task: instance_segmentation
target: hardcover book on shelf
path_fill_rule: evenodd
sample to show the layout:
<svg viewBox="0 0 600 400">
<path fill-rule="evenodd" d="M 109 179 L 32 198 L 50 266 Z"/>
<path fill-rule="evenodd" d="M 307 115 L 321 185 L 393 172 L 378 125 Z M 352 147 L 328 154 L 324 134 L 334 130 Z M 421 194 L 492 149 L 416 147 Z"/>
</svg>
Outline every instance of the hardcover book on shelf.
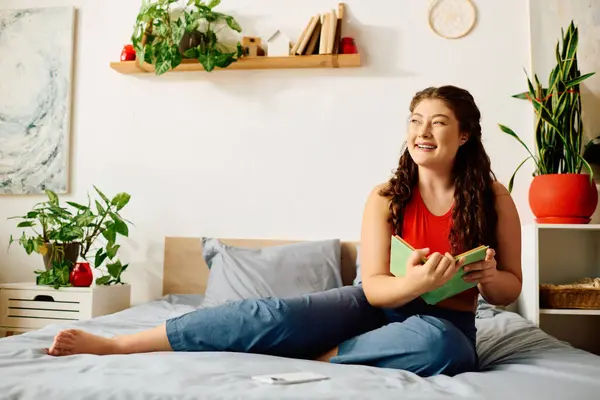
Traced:
<svg viewBox="0 0 600 400">
<path fill-rule="evenodd" d="M 422 295 L 421 298 L 429 304 L 433 305 L 443 300 L 476 286 L 476 283 L 465 282 L 463 279 L 465 273 L 463 267 L 476 262 L 484 260 L 488 246 L 483 245 L 460 254 L 455 257 L 457 263 L 463 257 L 466 259 L 463 265 L 455 275 L 443 286 Z M 390 261 L 390 270 L 393 275 L 401 277 L 406 275 L 406 265 L 411 253 L 415 250 L 413 246 L 397 235 L 391 236 Z M 426 259 L 422 261 L 425 263 Z"/>
</svg>

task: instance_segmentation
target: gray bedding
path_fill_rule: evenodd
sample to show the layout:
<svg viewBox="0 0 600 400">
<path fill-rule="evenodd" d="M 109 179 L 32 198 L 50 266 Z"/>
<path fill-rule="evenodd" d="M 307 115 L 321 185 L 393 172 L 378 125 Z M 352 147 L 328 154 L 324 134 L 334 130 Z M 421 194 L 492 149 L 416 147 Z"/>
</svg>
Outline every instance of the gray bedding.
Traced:
<svg viewBox="0 0 600 400">
<path fill-rule="evenodd" d="M 435 399 L 579 399 L 600 399 L 600 357 L 573 348 L 547 335 L 516 314 L 481 308 L 478 313 L 478 350 L 481 362 L 481 372 L 464 374 L 456 377 L 439 376 L 425 379 L 403 371 L 331 364 L 258 355 L 227 353 L 159 353 L 103 357 L 84 355 L 56 358 L 44 354 L 43 349 L 49 346 L 55 333 L 65 327 L 77 327 L 106 336 L 134 332 L 154 326 L 168 318 L 192 310 L 198 301 L 192 296 L 168 296 L 163 299 L 137 306 L 116 314 L 68 325 L 55 325 L 22 335 L 0 339 L 0 399 L 7 399 L 214 399 Z M 310 371 L 326 375 L 332 379 L 318 382 L 284 386 L 273 386 L 254 382 L 249 378 L 254 375 L 296 371 Z"/>
</svg>

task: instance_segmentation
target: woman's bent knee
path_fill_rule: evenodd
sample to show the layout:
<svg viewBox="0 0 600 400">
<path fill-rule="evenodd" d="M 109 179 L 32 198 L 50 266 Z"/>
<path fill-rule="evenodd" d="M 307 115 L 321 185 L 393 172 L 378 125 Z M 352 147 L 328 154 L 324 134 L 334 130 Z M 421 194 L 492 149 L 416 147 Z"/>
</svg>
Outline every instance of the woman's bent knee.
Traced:
<svg viewBox="0 0 600 400">
<path fill-rule="evenodd" d="M 452 376 L 461 373 L 475 370 L 477 366 L 477 357 L 475 347 L 470 341 L 458 328 L 446 321 L 428 316 L 413 316 L 402 322 L 390 323 L 380 328 L 356 337 L 341 344 L 338 356 L 332 358 L 332 362 L 336 363 L 369 365 L 378 367 L 399 369 L 409 371 L 422 376 L 429 376 L 441 374 Z"/>
<path fill-rule="evenodd" d="M 404 321 L 404 327 L 420 334 L 414 336 L 411 345 L 419 359 L 412 362 L 415 373 L 424 376 L 430 376 L 442 374 L 452 376 L 462 373 L 477 370 L 477 357 L 475 345 L 457 328 L 448 321 L 428 316 L 414 316 Z M 397 360 L 389 361 L 393 364 L 397 361 L 399 367 L 403 366 L 402 351 Z"/>
</svg>

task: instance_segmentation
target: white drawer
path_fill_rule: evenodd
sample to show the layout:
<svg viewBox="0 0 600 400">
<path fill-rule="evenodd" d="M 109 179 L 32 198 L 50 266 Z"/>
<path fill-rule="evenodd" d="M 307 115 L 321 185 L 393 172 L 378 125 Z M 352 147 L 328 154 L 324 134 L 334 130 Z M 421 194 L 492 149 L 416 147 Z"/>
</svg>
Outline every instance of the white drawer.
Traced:
<svg viewBox="0 0 600 400">
<path fill-rule="evenodd" d="M 2 289 L 0 293 L 0 325 L 8 327 L 17 327 L 29 329 L 36 329 L 52 323 L 70 322 L 80 320 L 88 315 L 91 302 L 91 293 L 72 293 L 56 291 L 22 290 Z"/>
</svg>

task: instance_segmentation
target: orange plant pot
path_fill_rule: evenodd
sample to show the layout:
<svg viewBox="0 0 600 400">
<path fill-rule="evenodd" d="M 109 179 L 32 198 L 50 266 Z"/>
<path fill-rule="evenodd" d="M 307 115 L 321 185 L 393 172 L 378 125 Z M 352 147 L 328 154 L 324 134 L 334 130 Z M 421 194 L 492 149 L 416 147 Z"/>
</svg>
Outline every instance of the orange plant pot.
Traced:
<svg viewBox="0 0 600 400">
<path fill-rule="evenodd" d="M 597 207 L 598 201 L 598 192 L 595 184 L 590 181 L 589 175 L 583 174 L 547 174 L 534 177 L 529 189 L 529 203 L 537 223 L 558 224 L 588 224 Z"/>
</svg>

